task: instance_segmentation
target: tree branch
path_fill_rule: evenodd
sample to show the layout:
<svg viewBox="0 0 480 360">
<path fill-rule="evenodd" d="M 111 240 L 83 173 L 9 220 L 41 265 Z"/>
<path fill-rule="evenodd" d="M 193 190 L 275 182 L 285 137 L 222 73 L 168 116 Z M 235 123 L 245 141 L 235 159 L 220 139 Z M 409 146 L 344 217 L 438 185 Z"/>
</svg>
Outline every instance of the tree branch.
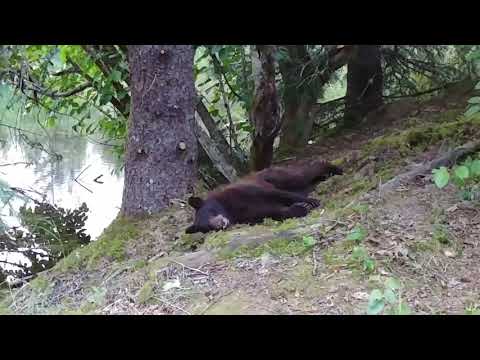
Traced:
<svg viewBox="0 0 480 360">
<path fill-rule="evenodd" d="M 92 87 L 92 83 L 88 81 L 82 84 L 77 87 L 67 91 L 63 92 L 53 92 L 55 91 L 50 92 L 40 87 L 41 86 L 32 82 L 29 82 L 35 86 L 35 88 L 31 88 L 28 90 L 36 91 L 36 92 L 48 97 L 55 98 L 68 97 L 74 95 Z"/>
<path fill-rule="evenodd" d="M 226 84 L 234 96 L 238 98 L 240 100 L 242 100 L 241 96 L 234 90 L 228 80 L 224 71 L 223 72 L 223 67 L 216 55 L 210 52 L 210 55 L 213 61 L 214 65 L 214 66 L 219 74 L 224 79 Z"/>
<path fill-rule="evenodd" d="M 22 264 L 18 263 L 14 263 L 4 260 L 0 260 L 0 264 L 1 263 L 14 266 L 24 269 L 28 269 L 28 266 L 26 266 Z"/>
</svg>

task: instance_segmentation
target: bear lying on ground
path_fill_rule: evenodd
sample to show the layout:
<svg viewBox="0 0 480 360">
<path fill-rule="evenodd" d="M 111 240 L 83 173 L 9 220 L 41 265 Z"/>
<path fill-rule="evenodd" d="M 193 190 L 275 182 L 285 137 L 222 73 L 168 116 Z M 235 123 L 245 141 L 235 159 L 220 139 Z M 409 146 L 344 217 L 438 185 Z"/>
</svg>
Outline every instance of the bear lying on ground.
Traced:
<svg viewBox="0 0 480 360">
<path fill-rule="evenodd" d="M 205 200 L 198 197 L 189 197 L 188 202 L 196 211 L 193 225 L 186 229 L 186 233 L 206 232 L 224 229 L 235 224 L 257 224 L 268 218 L 279 221 L 290 218 L 305 217 L 309 211 L 320 206 L 320 202 L 316 199 L 307 197 L 317 183 L 325 180 L 330 176 L 343 174 L 342 169 L 323 160 L 317 160 L 310 163 L 299 163 L 292 165 L 280 167 L 271 167 L 252 174 L 219 190 L 211 192 Z"/>
</svg>

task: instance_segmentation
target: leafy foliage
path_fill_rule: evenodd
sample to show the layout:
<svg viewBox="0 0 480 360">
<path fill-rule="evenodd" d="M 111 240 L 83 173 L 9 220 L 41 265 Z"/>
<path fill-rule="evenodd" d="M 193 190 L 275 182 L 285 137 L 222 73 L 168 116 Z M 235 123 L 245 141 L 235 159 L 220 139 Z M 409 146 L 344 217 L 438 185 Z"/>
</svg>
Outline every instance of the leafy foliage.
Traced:
<svg viewBox="0 0 480 360">
<path fill-rule="evenodd" d="M 19 212 L 22 228 L 13 227 L 0 232 L 0 251 L 5 254 L 13 253 L 20 254 L 23 259 L 24 263 L 12 262 L 13 270 L 3 270 L 4 273 L 13 275 L 17 277 L 28 277 L 51 267 L 62 258 L 66 256 L 77 247 L 87 244 L 92 240 L 85 232 L 85 225 L 88 209 L 85 203 L 76 209 L 72 210 L 54 206 L 46 202 L 36 202 L 33 207 L 22 206 Z"/>
<path fill-rule="evenodd" d="M 448 184 L 450 177 L 450 175 L 447 168 L 445 167 L 440 167 L 439 169 L 435 169 L 431 172 L 433 172 L 433 178 L 435 183 L 438 188 L 443 188 Z"/>
<path fill-rule="evenodd" d="M 367 315 L 376 315 L 382 313 L 392 315 L 409 315 L 411 311 L 408 305 L 402 301 L 401 296 L 402 285 L 396 278 L 389 278 L 385 281 L 383 289 L 375 289 L 370 293 L 367 309 Z"/>
<path fill-rule="evenodd" d="M 367 250 L 364 246 L 355 246 L 352 251 L 350 264 L 354 266 L 360 266 L 363 271 L 367 273 L 371 273 L 375 270 L 376 266 L 375 260 L 370 257 Z"/>
<path fill-rule="evenodd" d="M 48 127 L 55 127 L 56 119 L 59 115 L 66 115 L 75 120 L 71 127 L 77 132 L 84 135 L 90 135 L 99 130 L 110 140 L 124 140 L 126 132 L 126 118 L 128 114 L 129 101 L 128 88 L 128 66 L 125 55 L 117 47 L 111 46 L 47 45 L 17 45 L 13 46 L 3 46 L 0 57 L 2 66 L 2 80 L 14 86 L 26 99 L 24 110 L 28 113 L 39 107 L 44 108 L 48 115 L 43 126 Z M 122 150 L 120 145 L 116 150 L 120 154 Z"/>
<path fill-rule="evenodd" d="M 367 234 L 367 233 L 366 229 L 361 226 L 356 226 L 348 235 L 346 239 L 348 241 L 352 241 L 356 243 L 359 243 L 364 240 Z"/>
<path fill-rule="evenodd" d="M 445 167 L 438 168 L 432 171 L 435 184 L 440 190 L 446 186 L 451 182 L 460 189 L 463 200 L 476 200 L 480 199 L 480 189 L 479 185 L 480 177 L 480 158 L 474 159 L 472 157 L 468 157 L 464 162 L 450 170 Z"/>
<path fill-rule="evenodd" d="M 45 108 L 49 114 L 44 125 L 48 127 L 55 127 L 58 114 L 65 114 L 75 119 L 72 128 L 82 134 L 89 135 L 99 132 L 109 140 L 119 141 L 115 148 L 117 154 L 122 155 L 130 104 L 129 78 L 126 47 L 117 45 L 5 45 L 0 47 L 0 78 L 13 86 L 27 99 L 25 110 L 30 111 L 39 106 Z M 243 45 L 206 45 L 197 47 L 194 69 L 198 94 L 206 100 L 210 114 L 216 119 L 218 127 L 231 142 L 247 151 L 251 143 L 250 135 L 253 130 L 248 118 L 253 95 L 253 79 L 251 59 L 251 47 Z M 389 46 L 384 45 L 382 49 L 386 95 L 403 95 L 455 80 L 466 74 L 474 73 L 480 57 L 478 47 L 469 45 L 459 46 L 415 45 Z M 331 45 L 303 45 L 300 53 L 293 51 L 297 47 L 285 45 L 277 48 L 276 57 L 278 62 L 294 68 L 295 79 L 285 79 L 278 75 L 278 87 L 281 95 L 289 91 L 321 98 L 325 87 L 339 83 L 345 88 L 345 71 L 341 70 L 331 74 L 327 82 L 318 82 L 328 65 L 328 52 Z M 480 110 L 480 105 L 474 97 L 467 112 L 470 116 Z"/>
</svg>

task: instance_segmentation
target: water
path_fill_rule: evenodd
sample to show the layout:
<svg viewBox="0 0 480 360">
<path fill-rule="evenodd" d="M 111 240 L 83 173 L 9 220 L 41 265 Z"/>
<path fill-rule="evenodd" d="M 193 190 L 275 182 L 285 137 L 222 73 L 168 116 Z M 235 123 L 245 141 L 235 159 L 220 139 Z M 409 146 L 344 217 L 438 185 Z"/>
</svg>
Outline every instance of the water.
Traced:
<svg viewBox="0 0 480 360">
<path fill-rule="evenodd" d="M 98 144 L 97 140 L 76 135 L 70 127 L 77 122 L 67 117 L 57 119 L 59 126 L 47 130 L 38 124 L 44 114 L 40 113 L 33 116 L 23 115 L 21 103 L 9 110 L 5 108 L 8 97 L 8 90 L 0 89 L 2 96 L 0 103 L 0 165 L 18 163 L 17 165 L 0 166 L 0 181 L 10 186 L 34 191 L 34 197 L 39 198 L 40 194 L 45 195 L 49 202 L 65 208 L 75 208 L 85 202 L 90 210 L 86 224 L 87 233 L 95 240 L 117 215 L 120 208 L 123 188 L 123 175 L 120 171 L 113 172 L 121 166 L 109 146 Z M 2 221 L 8 225 L 18 225 L 18 219 L 5 206 L 0 212 Z M 28 142 L 39 142 L 45 149 L 33 148 L 25 142 L 21 134 L 28 136 Z M 18 199 L 11 202 L 14 210 L 24 203 Z M 10 127 L 19 127 L 27 131 L 20 133 Z M 63 160 L 56 160 L 52 153 L 60 154 Z M 94 181 L 100 175 L 99 182 Z M 24 163 L 32 163 L 28 167 Z"/>
</svg>

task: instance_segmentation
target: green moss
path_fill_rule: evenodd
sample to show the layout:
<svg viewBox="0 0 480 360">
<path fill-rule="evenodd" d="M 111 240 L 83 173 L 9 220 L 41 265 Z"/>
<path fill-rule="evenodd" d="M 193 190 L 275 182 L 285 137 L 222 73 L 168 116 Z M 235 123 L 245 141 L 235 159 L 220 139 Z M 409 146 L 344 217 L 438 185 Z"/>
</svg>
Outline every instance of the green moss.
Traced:
<svg viewBox="0 0 480 360">
<path fill-rule="evenodd" d="M 207 249 L 221 248 L 227 245 L 231 239 L 230 234 L 229 232 L 223 231 L 219 231 L 207 237 L 205 241 L 205 245 Z"/>
<path fill-rule="evenodd" d="M 438 224 L 434 226 L 434 228 L 432 238 L 435 242 L 437 242 L 443 245 L 447 245 L 451 243 L 451 238 L 447 228 L 443 225 Z"/>
<path fill-rule="evenodd" d="M 95 303 L 89 302 L 87 302 L 81 306 L 78 310 L 78 313 L 84 315 L 90 314 L 95 312 L 97 310 L 97 306 Z"/>
<path fill-rule="evenodd" d="M 275 256 L 298 256 L 309 250 L 312 247 L 304 241 L 303 237 L 290 238 L 278 238 L 256 247 L 246 246 L 241 246 L 231 253 L 229 257 L 240 257 L 255 258 L 259 257 L 265 253 L 271 254 Z"/>
<path fill-rule="evenodd" d="M 39 276 L 33 280 L 29 283 L 30 287 L 36 291 L 37 292 L 44 292 L 48 287 L 50 283 L 48 279 L 47 279 L 43 276 Z"/>
<path fill-rule="evenodd" d="M 475 304 L 469 304 L 465 309 L 465 315 L 480 315 L 480 306 L 479 306 Z"/>
<path fill-rule="evenodd" d="M 153 297 L 154 291 L 154 283 L 151 281 L 147 281 L 142 287 L 139 292 L 137 296 L 137 302 L 141 304 L 145 304 Z"/>
<path fill-rule="evenodd" d="M 323 254 L 323 258 L 326 265 L 332 267 L 338 267 L 344 265 L 344 258 L 342 253 L 338 251 L 339 250 L 333 247 L 329 247 L 331 248 L 326 249 Z"/>
<path fill-rule="evenodd" d="M 300 223 L 301 222 L 297 219 L 292 218 L 290 219 L 284 220 L 283 222 L 279 222 L 279 226 L 278 224 L 274 229 L 275 232 L 279 232 L 286 231 L 299 227 Z"/>
<path fill-rule="evenodd" d="M 67 271 L 71 269 L 80 269 L 82 265 L 87 265 L 87 268 L 92 269 L 97 263 L 99 259 L 106 258 L 109 260 L 119 261 L 125 259 L 125 251 L 127 243 L 139 235 L 138 224 L 130 220 L 121 218 L 114 221 L 104 232 L 99 239 L 84 247 L 73 252 L 67 257 L 57 264 L 60 271 Z"/>
<path fill-rule="evenodd" d="M 0 301 L 0 315 L 6 315 L 13 314 L 9 306 L 10 305 L 6 299 L 5 298 Z"/>
<path fill-rule="evenodd" d="M 353 205 L 352 204 L 351 208 L 355 213 L 362 214 L 366 214 L 369 210 L 369 206 L 370 205 L 361 203 L 357 203 Z"/>
<path fill-rule="evenodd" d="M 180 237 L 175 246 L 175 249 L 182 251 L 187 251 L 196 249 L 196 248 L 204 242 L 206 235 L 201 233 L 189 234 L 184 233 Z"/>
<path fill-rule="evenodd" d="M 140 259 L 142 260 L 136 260 L 133 265 L 134 272 L 135 271 L 140 270 L 148 265 L 148 262 L 146 260 Z"/>
</svg>

